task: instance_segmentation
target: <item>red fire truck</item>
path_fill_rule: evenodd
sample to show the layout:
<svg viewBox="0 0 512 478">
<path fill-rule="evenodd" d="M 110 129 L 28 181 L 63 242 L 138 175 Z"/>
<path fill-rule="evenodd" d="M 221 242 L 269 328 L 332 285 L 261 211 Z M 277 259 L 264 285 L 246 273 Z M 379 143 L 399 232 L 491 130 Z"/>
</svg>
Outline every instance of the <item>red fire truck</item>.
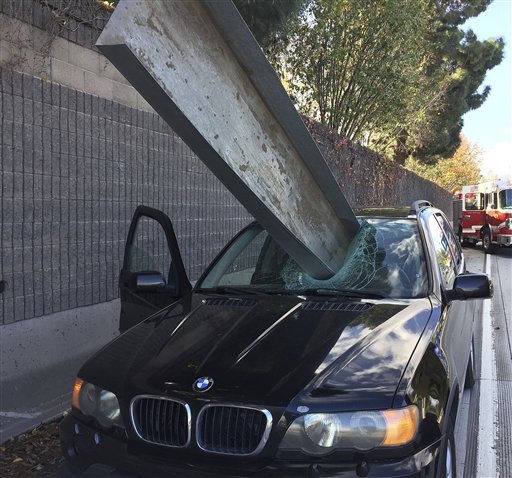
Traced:
<svg viewBox="0 0 512 478">
<path fill-rule="evenodd" d="M 512 180 L 501 180 L 463 187 L 461 192 L 455 192 L 453 203 L 453 224 L 463 245 L 474 245 L 481 240 L 485 253 L 492 253 L 497 246 L 512 246 Z"/>
</svg>

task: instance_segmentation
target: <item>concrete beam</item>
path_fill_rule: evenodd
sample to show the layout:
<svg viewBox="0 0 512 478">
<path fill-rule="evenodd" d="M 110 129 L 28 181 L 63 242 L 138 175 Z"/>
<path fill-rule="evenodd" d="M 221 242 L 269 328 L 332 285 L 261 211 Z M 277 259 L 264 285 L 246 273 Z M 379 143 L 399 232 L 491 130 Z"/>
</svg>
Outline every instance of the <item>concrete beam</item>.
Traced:
<svg viewBox="0 0 512 478">
<path fill-rule="evenodd" d="M 230 0 L 173 1 L 163 0 L 121 0 L 96 44 L 103 53 L 247 209 L 309 274 L 318 278 L 326 278 L 337 272 L 343 263 L 350 243 L 359 228 L 358 222 L 322 156 L 269 63 L 238 12 Z"/>
</svg>

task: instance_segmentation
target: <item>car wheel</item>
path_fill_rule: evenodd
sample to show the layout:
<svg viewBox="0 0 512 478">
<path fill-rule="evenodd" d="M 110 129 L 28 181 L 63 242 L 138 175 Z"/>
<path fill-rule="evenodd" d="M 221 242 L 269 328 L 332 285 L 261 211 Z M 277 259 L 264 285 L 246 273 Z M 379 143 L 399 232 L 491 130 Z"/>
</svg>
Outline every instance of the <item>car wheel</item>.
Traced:
<svg viewBox="0 0 512 478">
<path fill-rule="evenodd" d="M 495 245 L 492 242 L 490 231 L 486 230 L 483 234 L 482 239 L 483 248 L 485 252 L 485 253 L 489 254 L 493 253 Z"/>
<path fill-rule="evenodd" d="M 475 365 L 474 342 L 474 338 L 472 338 L 469 358 L 468 359 L 464 388 L 466 389 L 470 389 L 474 386 L 475 380 Z"/>
<path fill-rule="evenodd" d="M 456 478 L 456 459 L 455 450 L 454 427 L 452 422 L 450 418 L 449 420 L 447 428 L 445 441 L 444 448 L 441 453 L 439 458 L 440 458 L 438 478 Z"/>
</svg>

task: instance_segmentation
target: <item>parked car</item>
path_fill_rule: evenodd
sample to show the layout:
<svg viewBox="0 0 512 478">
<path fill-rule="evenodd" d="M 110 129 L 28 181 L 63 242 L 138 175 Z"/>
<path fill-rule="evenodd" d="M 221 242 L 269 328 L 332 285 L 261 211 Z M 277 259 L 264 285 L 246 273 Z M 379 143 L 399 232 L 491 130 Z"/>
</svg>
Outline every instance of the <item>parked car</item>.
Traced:
<svg viewBox="0 0 512 478">
<path fill-rule="evenodd" d="M 192 288 L 187 279 L 170 220 L 161 212 L 142 206 L 137 209 L 128 238 L 121 280 L 122 330 L 127 330 L 88 360 L 80 370 L 74 387 L 71 413 L 61 423 L 62 452 L 70 463 L 83 469 L 96 462 L 145 476 L 207 477 L 220 476 L 294 476 L 455 477 L 454 428 L 461 392 L 474 381 L 473 327 L 475 319 L 475 300 L 492 297 L 492 284 L 485 274 L 468 274 L 461 246 L 444 214 L 425 202 L 417 202 L 399 218 L 373 211 L 360 218 L 361 228 L 340 271 L 329 280 L 318 280 L 306 274 L 257 222 L 247 226 L 227 245 Z M 162 309 L 136 324 L 152 308 Z"/>
</svg>

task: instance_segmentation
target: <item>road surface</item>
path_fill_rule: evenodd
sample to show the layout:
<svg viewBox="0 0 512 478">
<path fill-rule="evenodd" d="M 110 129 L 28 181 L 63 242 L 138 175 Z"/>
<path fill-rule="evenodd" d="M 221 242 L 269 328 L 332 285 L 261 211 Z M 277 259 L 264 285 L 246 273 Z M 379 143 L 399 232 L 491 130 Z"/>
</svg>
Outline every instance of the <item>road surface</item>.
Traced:
<svg viewBox="0 0 512 478">
<path fill-rule="evenodd" d="M 493 280 L 495 288 L 493 299 L 484 301 L 477 316 L 477 322 L 475 332 L 476 374 L 477 380 L 474 389 L 465 391 L 462 399 L 456 426 L 457 462 L 457 476 L 467 478 L 491 478 L 498 477 L 507 478 L 512 476 L 512 300 L 512 249 L 498 249 L 494 255 L 485 255 L 479 244 L 477 248 L 464 248 L 468 270 L 475 272 L 487 272 Z"/>
</svg>

